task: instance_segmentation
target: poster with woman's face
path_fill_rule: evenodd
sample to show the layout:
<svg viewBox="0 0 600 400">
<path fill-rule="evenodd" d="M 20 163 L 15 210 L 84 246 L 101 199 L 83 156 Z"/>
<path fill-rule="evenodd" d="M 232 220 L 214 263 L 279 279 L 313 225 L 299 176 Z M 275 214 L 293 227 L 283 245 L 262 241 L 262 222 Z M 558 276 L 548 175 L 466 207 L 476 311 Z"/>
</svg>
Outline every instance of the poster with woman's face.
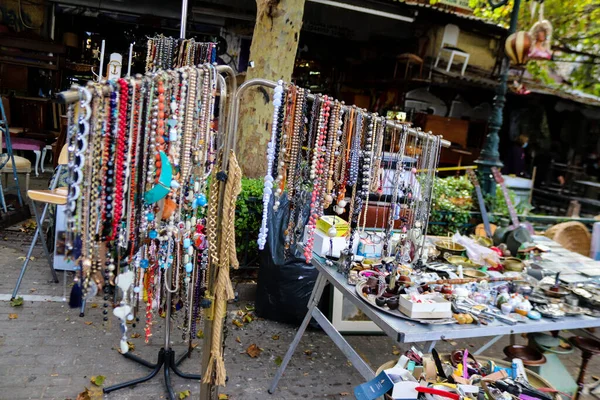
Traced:
<svg viewBox="0 0 600 400">
<path fill-rule="evenodd" d="M 532 40 L 532 45 L 530 49 L 529 56 L 530 59 L 541 59 L 548 60 L 552 58 L 551 45 L 552 26 L 549 21 L 543 20 L 535 23 L 529 32 Z"/>
</svg>

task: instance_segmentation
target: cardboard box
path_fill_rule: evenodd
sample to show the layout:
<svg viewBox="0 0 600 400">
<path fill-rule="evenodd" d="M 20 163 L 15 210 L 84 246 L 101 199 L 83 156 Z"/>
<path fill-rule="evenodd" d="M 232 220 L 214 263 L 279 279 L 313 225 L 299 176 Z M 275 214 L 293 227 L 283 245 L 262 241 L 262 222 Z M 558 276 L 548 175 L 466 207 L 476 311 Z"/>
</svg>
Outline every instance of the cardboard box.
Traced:
<svg viewBox="0 0 600 400">
<path fill-rule="evenodd" d="M 451 303 L 437 293 L 435 294 L 428 294 L 417 296 L 424 302 L 413 302 L 410 295 L 401 295 L 399 298 L 399 307 L 400 311 L 411 318 L 426 319 L 448 318 L 452 317 Z"/>
<path fill-rule="evenodd" d="M 317 228 L 314 232 L 313 252 L 322 257 L 330 256 L 335 258 L 339 258 L 342 250 L 346 248 L 348 243 L 346 237 L 335 237 L 331 238 Z M 353 253 L 356 254 L 358 243 L 357 236 L 355 233 L 355 239 L 353 242 Z M 306 243 L 308 227 L 305 227 L 304 243 Z"/>
</svg>

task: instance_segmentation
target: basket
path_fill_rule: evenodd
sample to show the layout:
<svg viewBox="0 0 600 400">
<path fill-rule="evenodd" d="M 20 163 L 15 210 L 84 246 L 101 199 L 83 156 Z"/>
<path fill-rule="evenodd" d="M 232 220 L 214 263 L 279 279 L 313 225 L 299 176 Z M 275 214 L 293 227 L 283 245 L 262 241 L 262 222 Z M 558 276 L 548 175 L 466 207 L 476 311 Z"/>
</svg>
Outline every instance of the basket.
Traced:
<svg viewBox="0 0 600 400">
<path fill-rule="evenodd" d="M 566 249 L 589 257 L 591 242 L 591 235 L 585 225 L 579 222 L 566 222 L 564 223 L 560 223 L 551 227 L 545 232 L 545 236 L 558 243 Z"/>
</svg>

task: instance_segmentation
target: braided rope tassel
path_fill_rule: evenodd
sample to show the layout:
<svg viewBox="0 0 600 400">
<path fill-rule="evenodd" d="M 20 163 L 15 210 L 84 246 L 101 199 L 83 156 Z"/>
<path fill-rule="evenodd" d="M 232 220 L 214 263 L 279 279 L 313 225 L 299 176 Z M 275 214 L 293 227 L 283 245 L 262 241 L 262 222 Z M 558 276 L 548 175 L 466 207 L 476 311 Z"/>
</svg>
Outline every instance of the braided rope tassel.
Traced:
<svg viewBox="0 0 600 400">
<path fill-rule="evenodd" d="M 210 357 L 207 370 L 204 375 L 203 382 L 221 386 L 225 386 L 226 372 L 222 352 L 222 333 L 227 301 L 235 298 L 229 274 L 230 264 L 238 265 L 235 249 L 234 227 L 236 199 L 241 191 L 241 179 L 242 173 L 234 153 L 231 153 L 228 169 L 228 176 L 224 191 L 223 218 L 221 222 L 220 262 L 217 266 L 217 281 L 215 287 L 215 306 L 213 328 L 213 335 L 211 345 Z"/>
</svg>

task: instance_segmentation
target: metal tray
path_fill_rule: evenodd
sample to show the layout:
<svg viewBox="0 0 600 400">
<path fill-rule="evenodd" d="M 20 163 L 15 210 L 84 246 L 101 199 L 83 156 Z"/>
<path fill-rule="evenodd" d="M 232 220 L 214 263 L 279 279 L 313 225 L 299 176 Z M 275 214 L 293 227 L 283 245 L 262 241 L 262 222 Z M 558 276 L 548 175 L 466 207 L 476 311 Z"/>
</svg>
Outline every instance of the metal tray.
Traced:
<svg viewBox="0 0 600 400">
<path fill-rule="evenodd" d="M 355 288 L 359 298 L 360 298 L 368 304 L 377 309 L 388 314 L 402 319 L 427 325 L 437 325 L 454 324 L 457 322 L 453 319 L 432 319 L 430 320 L 414 319 L 407 316 L 398 310 L 391 310 L 388 308 L 379 306 L 375 303 L 374 298 L 370 298 L 370 297 L 363 294 L 362 290 L 366 283 L 365 281 L 361 281 L 356 284 Z"/>
</svg>

